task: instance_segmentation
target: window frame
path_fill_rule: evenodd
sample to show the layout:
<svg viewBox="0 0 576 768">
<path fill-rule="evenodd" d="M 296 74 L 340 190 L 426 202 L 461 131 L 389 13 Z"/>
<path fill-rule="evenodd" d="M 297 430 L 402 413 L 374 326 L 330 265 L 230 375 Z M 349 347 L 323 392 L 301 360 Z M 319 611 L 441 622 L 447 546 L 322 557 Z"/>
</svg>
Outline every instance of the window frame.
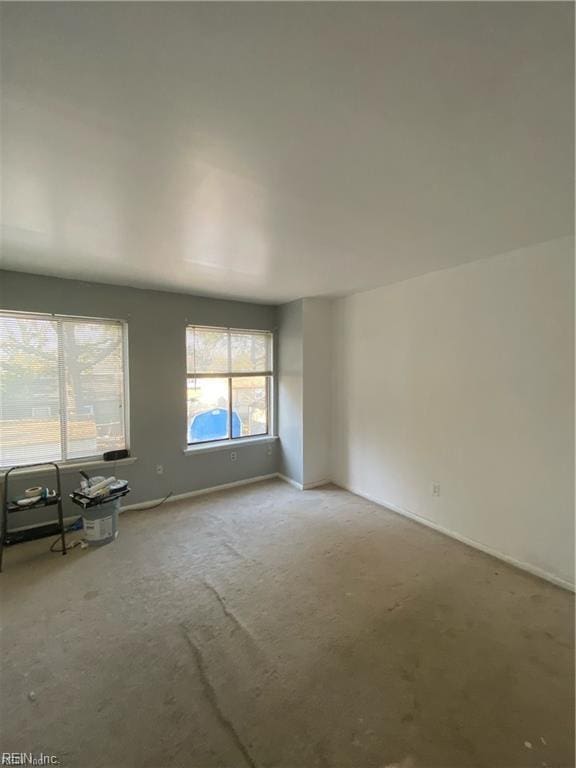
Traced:
<svg viewBox="0 0 576 768">
<path fill-rule="evenodd" d="M 186 383 L 195 379 L 227 379 L 228 399 L 228 437 L 189 442 L 189 434 L 188 413 L 186 420 L 186 449 L 192 449 L 199 446 L 207 447 L 234 441 L 268 439 L 274 435 L 274 415 L 273 410 L 275 378 L 275 335 L 273 331 L 266 329 L 257 329 L 239 328 L 223 326 L 211 326 L 187 323 L 185 337 L 186 359 Z M 233 333 L 260 334 L 268 336 L 270 340 L 270 368 L 266 371 L 234 373 L 230 371 L 211 373 L 188 373 L 188 342 L 187 338 L 189 329 L 195 329 L 220 332 L 226 332 L 229 336 Z M 233 414 L 233 389 L 232 382 L 233 378 L 264 378 L 266 382 L 266 432 L 255 435 L 243 435 L 233 436 L 232 420 Z"/>
<path fill-rule="evenodd" d="M 125 319 L 106 317 L 96 317 L 80 315 L 71 315 L 41 312 L 36 312 L 0 309 L 0 317 L 14 317 L 15 319 L 50 320 L 56 323 L 56 332 L 58 340 L 58 392 L 60 403 L 60 442 L 62 458 L 53 461 L 60 466 L 76 465 L 97 460 L 102 458 L 103 453 L 91 454 L 79 457 L 67 458 L 68 441 L 66 428 L 67 420 L 67 410 L 65 406 L 66 396 L 66 384 L 62 377 L 66 368 L 60 363 L 64 355 L 63 336 L 63 321 L 75 321 L 96 324 L 116 324 L 120 326 L 122 343 L 123 401 L 122 407 L 125 444 L 124 449 L 130 451 L 130 432 L 129 371 L 128 323 Z M 0 464 L 0 472 L 9 469 L 11 465 Z M 17 466 L 29 466 L 34 467 L 36 463 L 22 464 Z"/>
</svg>

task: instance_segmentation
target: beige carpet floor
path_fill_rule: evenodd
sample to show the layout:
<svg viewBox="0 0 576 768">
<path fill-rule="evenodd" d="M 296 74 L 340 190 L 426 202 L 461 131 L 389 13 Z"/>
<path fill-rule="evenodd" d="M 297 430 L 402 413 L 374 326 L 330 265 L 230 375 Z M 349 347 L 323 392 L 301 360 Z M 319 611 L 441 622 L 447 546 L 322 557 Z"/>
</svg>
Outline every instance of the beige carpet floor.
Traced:
<svg viewBox="0 0 576 768">
<path fill-rule="evenodd" d="M 66 558 L 47 552 L 49 539 L 8 549 L 0 582 L 2 597 L 0 750 L 55 754 L 63 765 L 78 768 L 214 768 L 304 768 L 313 767 L 380 768 L 397 764 L 419 768 L 550 768 L 574 766 L 574 652 L 573 595 L 333 486 L 302 493 L 277 480 L 121 515 L 119 540 L 98 550 L 73 550 Z"/>
</svg>

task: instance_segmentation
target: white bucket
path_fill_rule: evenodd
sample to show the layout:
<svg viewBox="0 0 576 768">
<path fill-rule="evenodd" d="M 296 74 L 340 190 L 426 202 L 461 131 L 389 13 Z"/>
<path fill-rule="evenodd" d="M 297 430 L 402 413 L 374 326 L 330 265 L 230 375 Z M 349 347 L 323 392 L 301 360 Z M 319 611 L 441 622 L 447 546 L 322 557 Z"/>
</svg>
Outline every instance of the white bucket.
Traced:
<svg viewBox="0 0 576 768">
<path fill-rule="evenodd" d="M 99 546 L 110 542 L 116 538 L 118 534 L 118 516 L 120 505 L 118 498 L 117 500 L 85 509 L 82 514 L 86 542 L 91 546 Z"/>
</svg>

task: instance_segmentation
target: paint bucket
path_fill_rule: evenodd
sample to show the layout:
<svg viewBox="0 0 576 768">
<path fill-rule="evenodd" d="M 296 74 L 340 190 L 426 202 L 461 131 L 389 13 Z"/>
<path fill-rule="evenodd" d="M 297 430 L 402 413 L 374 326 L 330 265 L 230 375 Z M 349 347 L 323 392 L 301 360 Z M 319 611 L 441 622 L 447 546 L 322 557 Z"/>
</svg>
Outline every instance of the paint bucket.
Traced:
<svg viewBox="0 0 576 768">
<path fill-rule="evenodd" d="M 106 544 L 114 540 L 118 534 L 118 516 L 121 502 L 117 499 L 106 503 L 107 502 L 85 509 L 82 513 L 85 537 L 86 542 L 90 546 L 98 546 Z"/>
</svg>

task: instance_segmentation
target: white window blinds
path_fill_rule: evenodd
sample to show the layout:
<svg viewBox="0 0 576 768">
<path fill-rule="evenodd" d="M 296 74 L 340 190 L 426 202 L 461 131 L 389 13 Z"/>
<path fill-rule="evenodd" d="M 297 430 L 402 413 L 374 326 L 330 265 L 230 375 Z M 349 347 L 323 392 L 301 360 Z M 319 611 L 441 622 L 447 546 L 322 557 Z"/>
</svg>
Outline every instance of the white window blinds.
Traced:
<svg viewBox="0 0 576 768">
<path fill-rule="evenodd" d="M 187 374 L 199 377 L 208 375 L 231 376 L 240 374 L 257 375 L 272 375 L 272 333 L 263 331 L 249 331 L 188 326 L 187 331 Z"/>
<path fill-rule="evenodd" d="M 101 455 L 104 451 L 126 447 L 125 370 L 124 323 L 117 321 L 0 312 L 0 465 L 30 464 L 45 461 L 65 461 Z"/>
</svg>

